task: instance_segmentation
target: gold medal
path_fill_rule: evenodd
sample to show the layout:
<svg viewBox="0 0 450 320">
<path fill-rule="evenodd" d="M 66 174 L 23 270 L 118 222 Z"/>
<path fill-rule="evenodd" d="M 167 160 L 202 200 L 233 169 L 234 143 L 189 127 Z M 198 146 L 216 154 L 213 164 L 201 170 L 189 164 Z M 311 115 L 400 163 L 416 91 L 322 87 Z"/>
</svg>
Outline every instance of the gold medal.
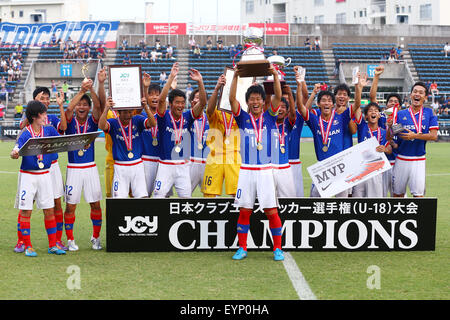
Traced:
<svg viewBox="0 0 450 320">
<path fill-rule="evenodd" d="M 156 147 L 158 144 L 158 142 L 156 138 L 153 138 L 152 145 Z"/>
<path fill-rule="evenodd" d="M 177 145 L 175 148 L 175 152 L 178 153 L 182 152 L 181 151 L 181 147 Z"/>
<path fill-rule="evenodd" d="M 38 167 L 41 169 L 45 168 L 44 167 L 44 163 L 40 161 L 38 161 Z"/>
<path fill-rule="evenodd" d="M 323 146 L 322 150 L 324 151 L 322 152 L 327 152 L 328 150 L 328 146 Z"/>
<path fill-rule="evenodd" d="M 257 146 L 257 150 L 259 151 L 263 150 L 263 145 L 260 143 L 258 143 Z"/>
<path fill-rule="evenodd" d="M 131 159 L 134 157 L 134 154 L 131 152 L 128 153 L 128 158 Z"/>
<path fill-rule="evenodd" d="M 226 138 L 224 142 L 226 145 L 229 145 L 230 142 L 228 138 Z"/>
<path fill-rule="evenodd" d="M 78 152 L 78 156 L 81 157 L 84 155 L 84 151 L 80 149 Z"/>
<path fill-rule="evenodd" d="M 203 149 L 203 145 L 200 143 L 198 143 L 198 149 L 201 150 Z"/>
<path fill-rule="evenodd" d="M 281 145 L 280 148 L 281 153 L 285 154 L 283 153 L 285 153 L 285 149 L 284 145 Z"/>
</svg>

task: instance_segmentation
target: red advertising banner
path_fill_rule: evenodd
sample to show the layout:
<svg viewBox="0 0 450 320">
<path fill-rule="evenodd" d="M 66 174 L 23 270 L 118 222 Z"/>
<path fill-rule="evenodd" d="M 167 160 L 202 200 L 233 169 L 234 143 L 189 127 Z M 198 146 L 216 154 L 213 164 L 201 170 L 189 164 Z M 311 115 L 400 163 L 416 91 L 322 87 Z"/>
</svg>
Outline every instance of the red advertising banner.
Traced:
<svg viewBox="0 0 450 320">
<path fill-rule="evenodd" d="M 251 27 L 259 28 L 264 29 L 264 25 L 265 27 L 265 34 L 268 35 L 289 35 L 289 24 L 287 23 L 265 23 L 267 24 L 261 23 L 249 23 L 248 26 Z"/>
<path fill-rule="evenodd" d="M 146 26 L 146 34 L 149 35 L 168 35 L 169 33 L 169 23 L 147 23 Z M 186 23 L 170 23 L 170 34 L 173 35 L 186 35 Z"/>
</svg>

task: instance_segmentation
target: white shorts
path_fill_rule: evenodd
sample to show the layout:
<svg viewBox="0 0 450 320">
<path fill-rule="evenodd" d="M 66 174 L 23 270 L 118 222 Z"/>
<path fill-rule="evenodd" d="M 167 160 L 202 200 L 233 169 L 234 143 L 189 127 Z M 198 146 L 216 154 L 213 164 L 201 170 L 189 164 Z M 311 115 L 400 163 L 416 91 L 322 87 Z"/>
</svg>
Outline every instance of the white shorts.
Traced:
<svg viewBox="0 0 450 320">
<path fill-rule="evenodd" d="M 190 163 L 186 161 L 180 160 L 182 161 L 160 161 L 157 176 L 155 182 L 155 186 L 153 194 L 154 198 L 162 198 L 167 197 L 173 186 L 174 186 L 177 193 L 179 197 L 183 198 L 187 198 L 191 197 Z"/>
<path fill-rule="evenodd" d="M 295 193 L 295 197 L 304 197 L 303 172 L 302 174 L 302 162 L 299 160 L 290 160 L 289 162 L 291 166 L 292 173 L 294 181 Z"/>
<path fill-rule="evenodd" d="M 159 159 L 156 157 L 142 156 L 142 159 L 144 164 L 145 176 L 148 194 L 150 197 L 154 189 L 155 183 L 156 178 L 159 165 Z"/>
<path fill-rule="evenodd" d="M 383 173 L 383 197 L 393 197 L 393 191 L 392 178 L 392 174 L 393 168 L 392 168 L 384 172 Z M 393 164 L 395 163 L 391 163 L 391 166 L 395 165 Z"/>
<path fill-rule="evenodd" d="M 316 198 L 320 198 L 321 196 L 319 192 L 314 184 L 312 184 L 311 187 L 310 193 L 310 197 Z M 347 189 L 335 195 L 336 198 L 348 198 L 349 192 L 349 190 Z"/>
<path fill-rule="evenodd" d="M 406 194 L 407 185 L 409 187 L 410 191 L 413 196 L 425 196 L 425 184 L 426 162 L 425 156 L 419 157 L 410 157 L 399 155 L 396 160 L 392 173 L 393 192 L 398 195 L 402 194 Z"/>
<path fill-rule="evenodd" d="M 269 165 L 256 166 L 241 165 L 240 169 L 237 189 L 235 199 L 235 205 L 240 208 L 253 209 L 257 197 L 261 209 L 275 208 L 278 207 L 278 203 L 277 199 L 272 164 L 267 164 Z"/>
<path fill-rule="evenodd" d="M 352 198 L 379 198 L 383 197 L 384 188 L 383 181 L 383 174 L 380 174 L 370 179 L 358 184 L 353 187 L 353 191 Z"/>
<path fill-rule="evenodd" d="M 38 209 L 49 209 L 54 207 L 54 200 L 53 191 L 51 187 L 52 181 L 48 168 L 44 170 L 28 171 L 20 171 L 18 177 L 18 186 L 15 204 L 15 208 L 21 210 L 33 210 L 33 202 L 35 202 Z"/>
<path fill-rule="evenodd" d="M 148 197 L 145 177 L 144 172 L 144 168 L 143 161 L 140 159 L 132 161 L 115 161 L 114 166 L 114 176 L 112 186 L 112 194 L 113 198 L 128 198 L 130 191 L 134 198 L 139 198 Z"/>
<path fill-rule="evenodd" d="M 54 199 L 62 198 L 65 194 L 64 186 L 64 182 L 62 176 L 58 161 L 54 160 L 51 165 L 50 169 L 49 169 L 52 182 L 52 186 L 54 195 Z"/>
<path fill-rule="evenodd" d="M 82 191 L 83 191 L 83 197 L 87 203 L 93 203 L 102 200 L 102 192 L 98 170 L 95 163 L 93 162 L 78 164 L 69 163 L 67 167 L 66 176 L 66 186 L 65 201 L 70 204 L 76 204 L 80 203 Z"/>
<path fill-rule="evenodd" d="M 277 197 L 291 198 L 296 197 L 296 187 L 295 189 L 293 174 L 291 166 L 288 164 L 284 165 L 273 165 L 273 173 Z"/>
<path fill-rule="evenodd" d="M 195 159 L 191 158 L 190 167 L 191 192 L 192 194 L 198 185 L 201 191 L 205 169 L 206 163 L 206 159 Z"/>
</svg>

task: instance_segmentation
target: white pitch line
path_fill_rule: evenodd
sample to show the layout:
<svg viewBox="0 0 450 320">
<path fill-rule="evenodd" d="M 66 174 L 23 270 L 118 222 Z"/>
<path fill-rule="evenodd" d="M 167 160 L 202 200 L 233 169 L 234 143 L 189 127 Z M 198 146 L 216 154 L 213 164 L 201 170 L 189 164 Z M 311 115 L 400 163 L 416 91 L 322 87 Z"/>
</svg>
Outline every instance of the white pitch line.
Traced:
<svg viewBox="0 0 450 320">
<path fill-rule="evenodd" d="M 283 264 L 288 275 L 298 296 L 299 296 L 300 300 L 317 300 L 317 298 L 312 291 L 303 275 L 299 269 L 297 264 L 290 253 L 284 251 L 284 258 Z"/>
</svg>

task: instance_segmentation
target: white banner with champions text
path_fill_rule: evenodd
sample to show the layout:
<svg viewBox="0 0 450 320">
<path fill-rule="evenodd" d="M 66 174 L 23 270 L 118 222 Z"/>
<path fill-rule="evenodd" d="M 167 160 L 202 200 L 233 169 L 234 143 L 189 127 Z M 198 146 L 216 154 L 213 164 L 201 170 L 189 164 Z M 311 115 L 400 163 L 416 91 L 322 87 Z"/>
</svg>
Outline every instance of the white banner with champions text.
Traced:
<svg viewBox="0 0 450 320">
<path fill-rule="evenodd" d="M 372 138 L 360 143 L 333 156 L 317 163 L 307 168 L 309 174 L 321 197 L 331 197 L 390 169 L 391 165 L 383 152 L 377 152 L 376 148 L 379 144 L 376 138 Z"/>
</svg>

